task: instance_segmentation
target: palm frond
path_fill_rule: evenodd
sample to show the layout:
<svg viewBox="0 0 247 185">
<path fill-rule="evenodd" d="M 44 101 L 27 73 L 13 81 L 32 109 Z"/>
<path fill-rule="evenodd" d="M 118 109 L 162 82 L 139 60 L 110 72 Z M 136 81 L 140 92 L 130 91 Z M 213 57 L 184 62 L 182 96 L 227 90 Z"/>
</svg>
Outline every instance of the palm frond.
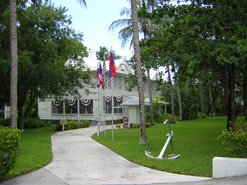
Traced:
<svg viewBox="0 0 247 185">
<path fill-rule="evenodd" d="M 86 1 L 84 0 L 78 0 L 80 4 L 85 6 L 86 8 L 87 6 Z"/>
<path fill-rule="evenodd" d="M 122 39 L 122 42 L 121 47 L 124 48 L 129 41 L 133 38 L 132 26 L 130 26 L 132 25 L 128 26 L 122 29 L 118 32 L 118 37 L 121 41 Z"/>
<path fill-rule="evenodd" d="M 122 16 L 126 15 L 128 17 L 132 16 L 131 15 L 131 9 L 126 7 L 125 7 L 121 9 L 120 14 Z"/>
<path fill-rule="evenodd" d="M 108 29 L 111 30 L 115 30 L 117 28 L 131 25 L 132 23 L 131 24 L 131 19 L 121 19 L 117 20 L 112 23 L 111 24 Z"/>
</svg>

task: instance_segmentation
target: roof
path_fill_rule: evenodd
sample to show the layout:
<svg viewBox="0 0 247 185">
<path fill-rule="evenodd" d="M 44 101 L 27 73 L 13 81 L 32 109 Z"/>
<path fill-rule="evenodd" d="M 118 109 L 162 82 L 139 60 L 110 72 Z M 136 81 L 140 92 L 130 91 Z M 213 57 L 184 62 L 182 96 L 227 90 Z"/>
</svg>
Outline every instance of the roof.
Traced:
<svg viewBox="0 0 247 185">
<path fill-rule="evenodd" d="M 97 66 L 99 62 L 102 64 L 103 64 L 103 61 L 97 59 L 96 55 L 96 51 L 94 50 L 89 50 L 88 53 L 88 57 L 84 57 L 83 60 L 84 61 L 83 65 L 87 68 L 92 71 L 96 71 L 97 70 Z M 130 68 L 125 59 L 115 59 L 114 62 L 115 60 L 116 69 L 117 73 L 122 74 L 128 75 L 130 73 L 134 74 L 134 71 Z M 158 71 L 156 71 L 152 69 L 150 71 L 150 79 L 154 81 L 160 79 L 159 73 L 159 69 Z M 73 65 L 77 63 L 77 61 L 72 59 L 71 59 L 67 61 L 67 62 Z M 109 71 L 109 61 L 108 59 L 105 63 L 107 71 Z"/>
<path fill-rule="evenodd" d="M 130 99 L 120 105 L 121 106 L 139 106 L 139 98 L 137 97 L 131 97 Z M 146 101 L 145 102 L 145 106 L 150 106 L 150 103 Z"/>
<path fill-rule="evenodd" d="M 158 102 L 158 103 L 166 105 L 169 105 L 171 103 L 167 102 L 161 100 L 159 101 Z"/>
<path fill-rule="evenodd" d="M 84 58 L 83 59 L 85 63 L 85 67 L 91 69 L 89 70 L 96 71 L 97 69 L 97 65 L 99 61 L 102 65 L 103 63 L 103 61 L 97 60 L 96 55 L 96 51 L 90 50 L 89 52 L 89 56 Z M 115 59 L 114 61 L 116 66 L 117 72 L 117 73 L 124 74 L 133 73 L 132 69 L 130 68 L 125 60 L 126 59 Z M 109 61 L 108 59 L 105 63 L 107 71 L 109 71 Z"/>
</svg>

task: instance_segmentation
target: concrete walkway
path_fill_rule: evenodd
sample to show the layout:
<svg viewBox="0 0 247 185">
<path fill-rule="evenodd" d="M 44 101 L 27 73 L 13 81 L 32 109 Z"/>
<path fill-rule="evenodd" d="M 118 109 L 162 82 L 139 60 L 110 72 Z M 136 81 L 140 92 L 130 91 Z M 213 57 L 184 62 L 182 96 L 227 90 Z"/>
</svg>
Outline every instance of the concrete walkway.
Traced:
<svg viewBox="0 0 247 185">
<path fill-rule="evenodd" d="M 53 161 L 45 167 L 32 173 L 11 179 L 2 183 L 1 185 L 79 185 L 102 184 L 158 184 L 177 183 L 184 182 L 188 184 L 205 184 L 216 181 L 209 178 L 197 177 L 162 172 L 137 165 L 128 161 L 105 147 L 92 140 L 90 136 L 96 131 L 96 127 L 90 127 L 88 128 L 75 130 L 56 133 L 56 134 L 52 136 L 52 141 Z M 246 177 L 242 182 L 246 182 Z"/>
</svg>

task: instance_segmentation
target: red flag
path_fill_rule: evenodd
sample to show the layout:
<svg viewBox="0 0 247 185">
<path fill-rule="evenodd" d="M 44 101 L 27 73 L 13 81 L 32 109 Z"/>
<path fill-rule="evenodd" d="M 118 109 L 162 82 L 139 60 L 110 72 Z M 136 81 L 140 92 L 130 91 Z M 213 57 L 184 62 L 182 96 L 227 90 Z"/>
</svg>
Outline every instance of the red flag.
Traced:
<svg viewBox="0 0 247 185">
<path fill-rule="evenodd" d="M 116 74 L 116 67 L 114 59 L 112 52 L 110 52 L 109 65 L 109 79 L 111 80 L 112 77 L 116 76 L 117 72 Z"/>
</svg>

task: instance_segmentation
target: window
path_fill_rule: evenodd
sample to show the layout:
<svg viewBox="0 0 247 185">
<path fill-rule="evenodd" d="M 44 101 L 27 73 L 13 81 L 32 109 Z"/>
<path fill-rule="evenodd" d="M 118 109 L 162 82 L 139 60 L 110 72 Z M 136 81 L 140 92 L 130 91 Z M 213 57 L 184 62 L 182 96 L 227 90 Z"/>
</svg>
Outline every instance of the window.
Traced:
<svg viewBox="0 0 247 185">
<path fill-rule="evenodd" d="M 123 89 L 122 83 L 123 79 L 122 81 L 122 76 L 117 76 L 115 77 L 114 78 L 114 88 L 117 89 Z"/>
<path fill-rule="evenodd" d="M 80 102 L 80 114 L 93 114 L 93 100 L 91 99 L 81 99 Z"/>
<path fill-rule="evenodd" d="M 65 113 L 68 114 L 77 114 L 78 111 L 77 106 L 77 100 L 69 100 L 65 102 Z"/>
<path fill-rule="evenodd" d="M 111 114 L 112 112 L 112 97 L 110 96 L 104 96 L 103 100 L 104 108 L 104 113 L 107 114 Z"/>
<path fill-rule="evenodd" d="M 122 107 L 120 107 L 120 104 L 122 104 L 122 97 L 121 96 L 118 96 L 114 97 L 114 113 L 122 113 Z"/>
<path fill-rule="evenodd" d="M 63 102 L 55 101 L 51 101 L 52 107 L 52 114 L 63 114 Z"/>
</svg>

